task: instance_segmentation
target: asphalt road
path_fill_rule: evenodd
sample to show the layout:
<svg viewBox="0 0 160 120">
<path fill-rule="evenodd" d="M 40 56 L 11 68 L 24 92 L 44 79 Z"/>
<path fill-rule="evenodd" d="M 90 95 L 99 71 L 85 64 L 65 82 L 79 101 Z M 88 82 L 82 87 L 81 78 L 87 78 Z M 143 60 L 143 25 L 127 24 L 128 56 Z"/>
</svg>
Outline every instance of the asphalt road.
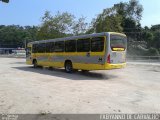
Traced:
<svg viewBox="0 0 160 120">
<path fill-rule="evenodd" d="M 125 69 L 120 69 L 104 71 L 92 71 L 88 73 L 77 72 L 70 74 L 65 73 L 63 69 L 56 69 L 50 70 L 46 68 L 41 68 L 35 69 L 30 66 L 25 64 L 25 59 L 19 58 L 0 58 L 0 113 L 40 113 L 40 114 L 47 113 L 151 113 L 160 112 L 160 66 L 158 63 L 154 64 L 140 63 L 129 62 Z"/>
</svg>

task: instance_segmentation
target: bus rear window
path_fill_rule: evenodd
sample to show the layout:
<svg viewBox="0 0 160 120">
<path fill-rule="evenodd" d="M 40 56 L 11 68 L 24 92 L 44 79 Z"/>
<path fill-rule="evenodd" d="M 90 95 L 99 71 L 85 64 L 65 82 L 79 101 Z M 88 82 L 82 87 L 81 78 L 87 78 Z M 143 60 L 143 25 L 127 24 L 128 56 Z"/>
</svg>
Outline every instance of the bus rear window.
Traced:
<svg viewBox="0 0 160 120">
<path fill-rule="evenodd" d="M 110 45 L 112 50 L 115 51 L 124 51 L 126 49 L 127 45 L 127 38 L 123 36 L 117 35 L 111 35 L 110 38 Z"/>
</svg>

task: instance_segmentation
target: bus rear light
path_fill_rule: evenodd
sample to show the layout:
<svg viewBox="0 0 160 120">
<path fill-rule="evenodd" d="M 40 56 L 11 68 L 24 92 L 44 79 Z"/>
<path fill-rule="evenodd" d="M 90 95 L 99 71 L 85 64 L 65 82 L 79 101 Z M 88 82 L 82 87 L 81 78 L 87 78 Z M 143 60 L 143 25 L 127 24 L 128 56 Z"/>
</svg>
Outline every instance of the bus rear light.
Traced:
<svg viewBox="0 0 160 120">
<path fill-rule="evenodd" d="M 107 57 L 107 63 L 111 63 L 110 60 L 110 53 Z"/>
</svg>

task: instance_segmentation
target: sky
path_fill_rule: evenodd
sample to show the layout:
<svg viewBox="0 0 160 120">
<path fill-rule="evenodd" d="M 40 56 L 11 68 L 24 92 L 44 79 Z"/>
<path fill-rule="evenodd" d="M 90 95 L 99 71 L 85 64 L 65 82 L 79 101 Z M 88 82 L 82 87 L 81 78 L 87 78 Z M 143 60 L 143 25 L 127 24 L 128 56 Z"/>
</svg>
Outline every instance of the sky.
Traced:
<svg viewBox="0 0 160 120">
<path fill-rule="evenodd" d="M 53 15 L 58 11 L 62 12 L 66 12 L 66 11 L 74 15 L 78 18 L 82 16 L 86 17 L 86 21 L 89 22 L 94 18 L 100 13 L 104 10 L 103 9 L 112 7 L 113 5 L 122 1 L 123 2 L 127 2 L 130 0 L 9 0 L 11 1 L 7 4 L 0 1 L 0 25 L 14 25 L 12 24 L 24 26 L 29 25 L 40 25 L 41 23 L 41 17 L 44 15 L 45 11 L 50 11 Z M 148 26 L 150 27 L 151 25 L 160 24 L 160 0 L 139 0 L 140 4 L 142 4 L 144 9 L 143 14 L 143 16 L 141 22 L 142 26 Z"/>
</svg>

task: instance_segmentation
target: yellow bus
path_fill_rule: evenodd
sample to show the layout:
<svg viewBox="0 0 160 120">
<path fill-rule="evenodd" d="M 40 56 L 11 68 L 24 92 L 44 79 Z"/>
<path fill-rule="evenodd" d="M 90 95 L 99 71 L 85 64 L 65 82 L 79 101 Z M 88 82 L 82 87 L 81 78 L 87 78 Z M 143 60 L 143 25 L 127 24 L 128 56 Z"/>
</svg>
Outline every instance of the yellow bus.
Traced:
<svg viewBox="0 0 160 120">
<path fill-rule="evenodd" d="M 26 63 L 32 65 L 36 68 L 38 66 L 44 66 L 61 68 L 65 68 L 65 71 L 69 73 L 75 70 L 89 71 L 90 70 L 107 70 L 120 68 L 124 68 L 126 65 L 126 58 L 127 38 L 125 34 L 124 34 L 113 32 L 106 32 L 102 33 L 99 33 L 91 34 L 61 38 L 46 40 L 37 41 L 31 42 L 27 44 L 26 61 Z"/>
</svg>

